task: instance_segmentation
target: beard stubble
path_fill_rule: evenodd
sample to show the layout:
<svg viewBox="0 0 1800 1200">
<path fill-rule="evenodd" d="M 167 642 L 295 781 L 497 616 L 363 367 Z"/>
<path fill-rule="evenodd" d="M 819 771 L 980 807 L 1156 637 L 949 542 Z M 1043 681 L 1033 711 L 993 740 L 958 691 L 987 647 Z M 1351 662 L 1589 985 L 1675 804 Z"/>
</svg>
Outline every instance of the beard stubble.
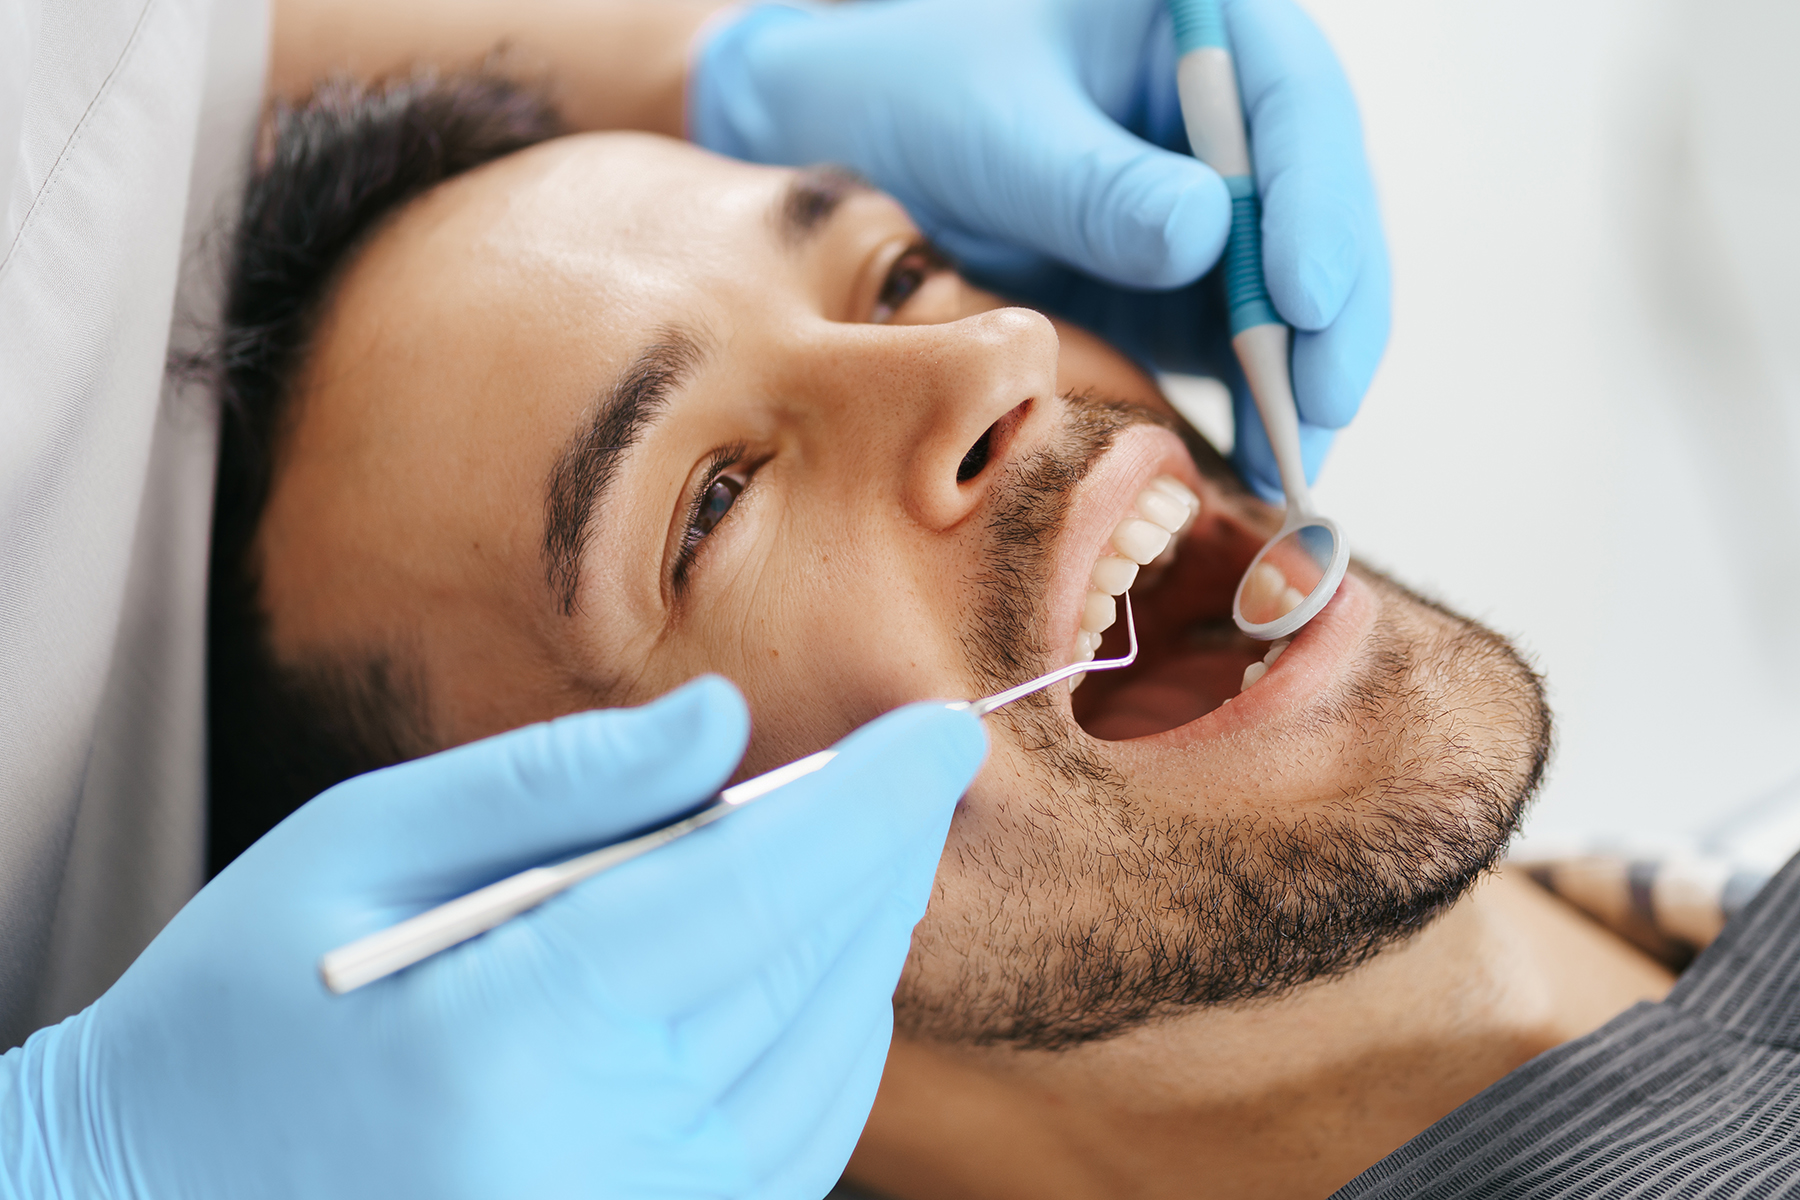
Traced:
<svg viewBox="0 0 1800 1200">
<path fill-rule="evenodd" d="M 1359 565 L 1356 571 L 1380 595 L 1383 607 L 1358 670 L 1308 715 L 1305 734 L 1359 759 L 1359 784 L 1289 816 L 1155 815 L 1135 802 L 1126 779 L 1042 692 L 995 714 L 1030 753 L 1038 776 L 1006 838 L 957 848 L 961 866 L 979 880 L 980 912 L 927 914 L 895 998 L 896 1027 L 904 1034 L 941 1041 L 1049 1050 L 1105 1039 L 1193 1007 L 1255 1003 L 1346 973 L 1423 928 L 1464 894 L 1498 858 L 1541 778 L 1550 746 L 1550 717 L 1539 678 L 1502 637 Z M 1012 468 L 997 486 L 980 595 L 961 642 L 985 690 L 997 691 L 1054 666 L 1041 601 L 1075 488 L 1123 428 L 1156 416 L 1136 406 L 1093 397 L 1072 397 L 1063 435 Z"/>
</svg>

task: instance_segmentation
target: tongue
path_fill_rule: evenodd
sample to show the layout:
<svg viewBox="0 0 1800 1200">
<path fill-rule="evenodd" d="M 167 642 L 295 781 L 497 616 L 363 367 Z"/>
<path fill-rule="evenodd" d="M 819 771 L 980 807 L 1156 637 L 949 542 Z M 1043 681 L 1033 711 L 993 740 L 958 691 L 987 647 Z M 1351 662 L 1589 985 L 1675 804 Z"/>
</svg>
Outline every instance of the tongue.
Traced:
<svg viewBox="0 0 1800 1200">
<path fill-rule="evenodd" d="M 1089 676 L 1075 703 L 1077 720 L 1090 735 L 1105 740 L 1125 740 L 1159 733 L 1197 720 L 1237 694 L 1248 658 L 1244 654 L 1215 649 L 1169 652 L 1134 667 L 1089 696 L 1086 691 L 1099 681 L 1097 674 Z"/>
</svg>

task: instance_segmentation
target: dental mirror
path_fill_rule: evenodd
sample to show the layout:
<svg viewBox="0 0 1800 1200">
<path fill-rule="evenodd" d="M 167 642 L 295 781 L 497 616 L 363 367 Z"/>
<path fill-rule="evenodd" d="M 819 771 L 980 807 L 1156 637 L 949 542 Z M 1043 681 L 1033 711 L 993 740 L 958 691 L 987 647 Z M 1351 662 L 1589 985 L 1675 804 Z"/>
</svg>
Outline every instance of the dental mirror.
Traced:
<svg viewBox="0 0 1800 1200">
<path fill-rule="evenodd" d="M 1336 523 L 1313 509 L 1300 454 L 1297 411 L 1287 370 L 1288 329 L 1283 325 L 1265 324 L 1243 331 L 1234 339 L 1275 456 L 1288 505 L 1281 530 L 1255 555 L 1235 593 L 1232 616 L 1239 629 L 1252 638 L 1269 641 L 1290 637 L 1320 612 L 1339 587 L 1350 559 L 1347 542 Z"/>
<path fill-rule="evenodd" d="M 1277 535 L 1257 554 L 1238 587 L 1233 606 L 1233 619 L 1242 632 L 1261 641 L 1287 638 L 1318 614 L 1336 591 L 1348 565 L 1348 547 L 1336 524 L 1313 511 L 1300 455 L 1297 409 L 1289 371 L 1289 330 L 1273 306 L 1263 278 L 1260 204 L 1227 28 L 1219 0 L 1168 0 L 1177 46 L 1177 88 L 1186 129 L 1195 155 L 1218 173 L 1232 199 L 1232 217 L 1222 266 L 1233 344 L 1274 451 L 1287 503 L 1286 519 Z"/>
</svg>

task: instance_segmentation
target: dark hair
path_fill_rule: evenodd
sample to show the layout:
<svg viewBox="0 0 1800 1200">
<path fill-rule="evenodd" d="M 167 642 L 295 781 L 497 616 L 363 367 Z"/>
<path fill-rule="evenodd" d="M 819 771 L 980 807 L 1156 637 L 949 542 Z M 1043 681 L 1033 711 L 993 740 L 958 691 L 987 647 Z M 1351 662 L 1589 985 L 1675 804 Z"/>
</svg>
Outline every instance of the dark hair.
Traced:
<svg viewBox="0 0 1800 1200">
<path fill-rule="evenodd" d="M 337 80 L 324 84 L 300 105 L 276 109 L 246 193 L 233 248 L 217 363 L 221 394 L 221 443 L 216 489 L 208 615 L 209 873 L 215 873 L 306 800 L 343 779 L 433 750 L 421 683 L 400 646 L 302 662 L 281 662 L 273 652 L 253 551 L 293 393 L 317 320 L 335 281 L 377 227 L 413 199 L 447 179 L 564 132 L 559 115 L 541 92 L 496 76 L 416 74 L 376 86 Z"/>
</svg>

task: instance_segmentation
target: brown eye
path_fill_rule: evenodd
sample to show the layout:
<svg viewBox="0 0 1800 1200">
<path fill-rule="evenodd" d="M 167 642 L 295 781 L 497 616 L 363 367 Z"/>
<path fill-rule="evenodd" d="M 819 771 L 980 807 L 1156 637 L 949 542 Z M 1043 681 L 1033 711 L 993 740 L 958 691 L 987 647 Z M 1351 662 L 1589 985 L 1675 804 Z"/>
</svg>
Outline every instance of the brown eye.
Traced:
<svg viewBox="0 0 1800 1200">
<path fill-rule="evenodd" d="M 932 276 L 950 268 L 948 262 L 936 248 L 927 243 L 918 243 L 903 252 L 890 269 L 877 300 L 871 319 L 873 323 L 885 323 L 891 320 Z"/>
<path fill-rule="evenodd" d="M 687 543 L 691 546 L 709 534 L 723 518 L 743 491 L 745 480 L 733 475 L 723 475 L 713 480 L 701 497 L 687 536 Z"/>
<path fill-rule="evenodd" d="M 689 575 L 695 564 L 701 543 L 722 521 L 743 491 L 748 481 L 748 475 L 734 473 L 716 475 L 691 502 L 690 517 L 674 567 L 672 581 L 678 593 L 686 590 Z"/>
</svg>

